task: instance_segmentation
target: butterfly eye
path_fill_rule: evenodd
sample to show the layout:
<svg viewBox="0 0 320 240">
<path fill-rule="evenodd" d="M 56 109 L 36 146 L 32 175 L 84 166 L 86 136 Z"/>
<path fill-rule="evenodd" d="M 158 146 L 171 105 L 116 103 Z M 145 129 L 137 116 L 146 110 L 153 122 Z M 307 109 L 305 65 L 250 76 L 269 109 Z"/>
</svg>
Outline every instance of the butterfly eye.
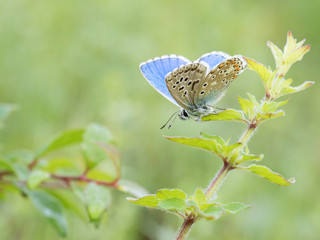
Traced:
<svg viewBox="0 0 320 240">
<path fill-rule="evenodd" d="M 189 116 L 189 114 L 184 110 L 183 109 L 182 113 L 184 117 L 188 118 Z"/>
</svg>

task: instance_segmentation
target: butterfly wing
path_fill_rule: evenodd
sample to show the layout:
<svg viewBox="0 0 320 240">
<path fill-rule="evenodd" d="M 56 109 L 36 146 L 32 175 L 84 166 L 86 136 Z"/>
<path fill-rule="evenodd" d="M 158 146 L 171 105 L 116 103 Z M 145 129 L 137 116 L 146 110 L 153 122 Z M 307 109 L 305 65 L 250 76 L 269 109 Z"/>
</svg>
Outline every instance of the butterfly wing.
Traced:
<svg viewBox="0 0 320 240">
<path fill-rule="evenodd" d="M 213 69 L 213 67 L 214 67 L 223 61 L 232 57 L 223 52 L 213 51 L 213 52 L 205 54 L 198 59 L 197 61 L 199 62 L 203 61 L 206 62 L 209 66 L 209 70 Z"/>
<path fill-rule="evenodd" d="M 187 110 L 192 111 L 197 109 L 197 107 L 194 100 L 194 96 L 197 94 L 196 89 L 198 89 L 198 85 L 203 82 L 207 74 L 207 66 L 201 63 L 194 62 L 180 67 L 171 72 L 166 76 L 165 80 L 169 91 L 172 96 L 178 104 L 182 107 Z"/>
<path fill-rule="evenodd" d="M 167 86 L 165 82 L 165 77 L 168 73 L 173 71 L 174 69 L 178 68 L 183 65 L 190 63 L 190 61 L 182 56 L 174 55 L 164 56 L 160 58 L 156 58 L 140 64 L 140 69 L 143 75 L 147 80 L 156 90 L 173 103 L 179 106 L 179 105 L 172 96 L 168 90 Z"/>
<path fill-rule="evenodd" d="M 240 56 L 235 56 L 230 58 L 223 61 L 212 69 L 204 79 L 200 83 L 197 90 L 198 94 L 195 96 L 194 101 L 196 106 L 210 105 L 208 106 L 215 104 L 224 94 L 226 89 L 230 84 L 247 66 L 246 61 Z"/>
</svg>

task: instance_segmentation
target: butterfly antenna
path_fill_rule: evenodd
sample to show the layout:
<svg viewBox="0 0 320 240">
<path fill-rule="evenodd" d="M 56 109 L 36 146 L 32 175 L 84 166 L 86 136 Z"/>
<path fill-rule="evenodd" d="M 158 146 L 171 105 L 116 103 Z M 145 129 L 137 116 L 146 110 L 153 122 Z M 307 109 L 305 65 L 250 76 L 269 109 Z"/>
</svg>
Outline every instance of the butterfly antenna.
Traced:
<svg viewBox="0 0 320 240">
<path fill-rule="evenodd" d="M 170 121 L 175 114 L 176 116 L 175 117 L 169 126 L 168 129 L 171 128 L 171 127 L 177 116 L 176 114 L 180 112 L 178 111 L 174 113 L 173 113 L 167 121 L 160 129 L 163 129 L 165 126 L 166 128 L 166 126 Z"/>
<path fill-rule="evenodd" d="M 170 129 L 175 121 L 178 115 L 179 114 L 176 114 L 173 120 L 169 126 L 168 125 L 168 129 Z"/>
</svg>

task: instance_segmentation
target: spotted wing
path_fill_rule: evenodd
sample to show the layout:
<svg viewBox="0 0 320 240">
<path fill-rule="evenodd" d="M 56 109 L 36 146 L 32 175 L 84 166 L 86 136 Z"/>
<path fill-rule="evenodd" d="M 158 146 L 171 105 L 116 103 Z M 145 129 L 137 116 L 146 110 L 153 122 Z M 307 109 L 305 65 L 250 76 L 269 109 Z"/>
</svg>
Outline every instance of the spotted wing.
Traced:
<svg viewBox="0 0 320 240">
<path fill-rule="evenodd" d="M 203 82 L 207 74 L 207 66 L 203 64 L 199 63 L 192 63 L 180 67 L 176 69 L 172 72 L 167 75 L 165 79 L 168 89 L 170 93 L 177 103 L 183 108 L 191 111 L 197 109 L 194 99 L 197 93 L 196 89 L 198 89 L 198 85 Z"/>
<path fill-rule="evenodd" d="M 194 99 L 195 106 L 200 106 L 207 105 L 211 106 L 221 99 L 224 94 L 226 89 L 229 85 L 246 67 L 246 61 L 240 56 L 235 56 L 221 62 L 220 64 L 213 68 L 203 80 L 198 85 L 196 91 L 197 93 Z"/>
<path fill-rule="evenodd" d="M 209 71 L 213 69 L 215 66 L 219 64 L 223 61 L 229 58 L 231 58 L 231 56 L 223 52 L 219 51 L 214 51 L 209 53 L 208 53 L 201 56 L 197 61 L 198 62 L 206 62 L 209 66 Z"/>
<path fill-rule="evenodd" d="M 152 86 L 165 97 L 173 103 L 177 105 L 179 104 L 174 100 L 174 99 L 169 92 L 165 82 L 165 77 L 168 73 L 173 71 L 175 69 L 190 62 L 189 60 L 181 56 L 175 55 L 172 55 L 168 56 L 163 56 L 160 58 L 156 58 L 140 64 L 140 69 L 143 75 Z"/>
</svg>

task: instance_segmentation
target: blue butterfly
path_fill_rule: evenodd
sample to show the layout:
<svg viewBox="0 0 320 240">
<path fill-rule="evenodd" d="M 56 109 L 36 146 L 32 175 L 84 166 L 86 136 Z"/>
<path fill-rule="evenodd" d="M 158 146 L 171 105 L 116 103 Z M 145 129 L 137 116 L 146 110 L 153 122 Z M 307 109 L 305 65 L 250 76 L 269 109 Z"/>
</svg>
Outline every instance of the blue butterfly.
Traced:
<svg viewBox="0 0 320 240">
<path fill-rule="evenodd" d="M 144 62 L 140 64 L 140 68 L 143 75 L 152 86 L 166 98 L 181 108 L 181 112 L 177 115 L 183 120 L 191 118 L 195 120 L 200 120 L 202 116 L 207 115 L 215 111 L 213 105 L 221 99 L 230 83 L 247 67 L 247 63 L 242 56 L 238 55 L 232 57 L 225 53 L 213 51 L 202 56 L 197 60 L 192 62 L 184 57 L 176 55 L 165 56 Z"/>
</svg>

